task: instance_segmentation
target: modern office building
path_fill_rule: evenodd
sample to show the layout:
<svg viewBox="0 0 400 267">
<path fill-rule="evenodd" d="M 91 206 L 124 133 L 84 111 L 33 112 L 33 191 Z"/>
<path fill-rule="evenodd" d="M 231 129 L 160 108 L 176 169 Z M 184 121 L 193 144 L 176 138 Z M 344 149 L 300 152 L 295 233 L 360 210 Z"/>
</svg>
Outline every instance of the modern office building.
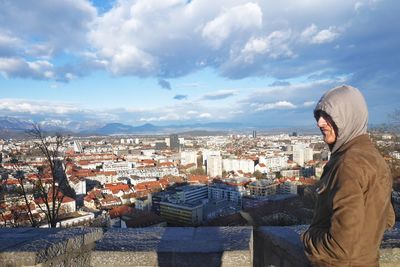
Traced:
<svg viewBox="0 0 400 267">
<path fill-rule="evenodd" d="M 208 187 L 207 185 L 199 184 L 194 184 L 192 185 L 188 185 L 179 187 L 175 189 L 175 197 L 179 202 L 183 203 L 192 202 L 200 200 L 207 199 L 208 197 Z"/>
<path fill-rule="evenodd" d="M 185 226 L 196 226 L 200 225 L 203 221 L 203 207 L 204 205 L 202 201 L 191 202 L 183 203 L 175 203 L 163 201 L 164 202 L 160 202 L 160 214 L 170 225 Z"/>
<path fill-rule="evenodd" d="M 214 183 L 208 186 L 208 195 L 209 201 L 216 201 L 225 200 L 236 203 L 238 206 L 242 206 L 242 197 L 247 194 L 246 193 L 246 189 L 242 186 L 233 186 L 222 183 Z"/>
</svg>

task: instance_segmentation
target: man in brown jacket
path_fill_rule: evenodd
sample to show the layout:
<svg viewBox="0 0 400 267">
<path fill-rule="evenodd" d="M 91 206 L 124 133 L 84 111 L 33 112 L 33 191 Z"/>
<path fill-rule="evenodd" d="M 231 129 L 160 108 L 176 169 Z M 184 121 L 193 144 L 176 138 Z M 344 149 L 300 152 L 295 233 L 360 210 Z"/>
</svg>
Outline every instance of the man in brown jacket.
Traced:
<svg viewBox="0 0 400 267">
<path fill-rule="evenodd" d="M 331 157 L 324 169 L 317 192 L 318 196 L 313 221 L 309 228 L 302 236 L 306 254 L 313 266 L 379 266 L 379 247 L 385 230 L 394 225 L 394 214 L 391 201 L 392 178 L 389 169 L 384 160 L 371 141 L 367 133 L 368 112 L 364 98 L 358 89 L 348 86 L 340 86 L 327 91 L 322 97 L 315 108 L 314 113 L 318 125 L 323 135 L 324 141 L 328 144 L 331 151 Z"/>
</svg>

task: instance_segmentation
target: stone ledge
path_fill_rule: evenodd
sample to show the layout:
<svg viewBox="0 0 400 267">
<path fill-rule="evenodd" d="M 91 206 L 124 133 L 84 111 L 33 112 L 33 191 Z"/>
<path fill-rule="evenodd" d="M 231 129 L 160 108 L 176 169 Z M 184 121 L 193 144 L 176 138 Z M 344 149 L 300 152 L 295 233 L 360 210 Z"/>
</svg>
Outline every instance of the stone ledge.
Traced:
<svg viewBox="0 0 400 267">
<path fill-rule="evenodd" d="M 308 228 L 308 225 L 298 225 L 300 226 L 286 227 L 261 227 L 256 230 L 254 235 L 255 245 L 254 266 L 274 266 L 297 267 L 310 266 L 309 262 L 305 256 L 303 250 L 303 246 L 300 240 L 300 234 Z M 395 267 L 400 266 L 400 223 L 396 223 L 393 228 L 385 232 L 380 249 L 380 259 L 379 263 L 381 267 Z"/>
<path fill-rule="evenodd" d="M 255 230 L 255 254 L 254 256 L 255 262 L 254 266 L 258 267 L 267 266 L 272 266 L 299 267 L 310 266 L 309 262 L 305 256 L 303 251 L 303 247 L 299 237 L 299 232 L 290 227 L 282 227 L 264 226 L 266 227 L 261 227 Z"/>
<path fill-rule="evenodd" d="M 91 266 L 206 266 L 210 267 L 215 266 L 252 266 L 253 244 L 252 227 L 202 227 L 196 228 L 174 227 L 167 228 L 155 227 L 153 228 L 131 229 L 111 229 L 104 234 L 104 238 L 96 242 L 96 246 L 91 256 Z"/>
<path fill-rule="evenodd" d="M 94 242 L 102 237 L 103 234 L 101 229 L 93 228 L 48 229 L 32 228 L 2 228 L 0 231 L 0 266 L 29 266 L 36 265 L 49 266 L 57 262 L 64 262 L 72 259 L 68 259 L 72 255 L 76 256 L 80 255 L 85 256 L 83 252 L 88 251 L 94 246 Z"/>
</svg>

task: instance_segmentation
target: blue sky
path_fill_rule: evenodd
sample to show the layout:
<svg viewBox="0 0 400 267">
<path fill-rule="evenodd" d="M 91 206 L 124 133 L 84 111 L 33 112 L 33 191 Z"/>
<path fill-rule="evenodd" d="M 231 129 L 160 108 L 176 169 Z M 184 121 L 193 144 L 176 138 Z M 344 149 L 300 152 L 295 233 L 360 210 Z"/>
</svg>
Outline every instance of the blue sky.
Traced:
<svg viewBox="0 0 400 267">
<path fill-rule="evenodd" d="M 76 121 L 86 124 L 100 124 L 108 122 L 118 122 L 134 125 L 152 123 L 157 125 L 208 122 L 238 122 L 269 126 L 308 126 L 314 124 L 312 113 L 313 107 L 325 90 L 343 84 L 348 84 L 359 88 L 365 96 L 369 107 L 371 124 L 388 122 L 388 115 L 400 106 L 400 19 L 400 2 L 395 0 L 306 0 L 302 1 L 286 0 L 243 1 L 239 0 L 135 0 L 96 1 L 74 0 L 55 1 L 49 0 L 34 1 L 18 0 L 3 0 L 0 4 L 0 115 L 65 124 Z"/>
</svg>

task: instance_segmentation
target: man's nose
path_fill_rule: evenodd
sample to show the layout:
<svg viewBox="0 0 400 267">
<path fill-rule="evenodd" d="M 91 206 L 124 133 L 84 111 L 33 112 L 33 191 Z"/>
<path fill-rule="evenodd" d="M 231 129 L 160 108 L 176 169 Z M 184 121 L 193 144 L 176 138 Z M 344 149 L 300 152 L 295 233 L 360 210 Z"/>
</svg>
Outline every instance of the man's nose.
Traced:
<svg viewBox="0 0 400 267">
<path fill-rule="evenodd" d="M 327 125 L 327 123 L 325 119 L 324 120 L 323 116 L 320 116 L 318 120 L 317 121 L 317 126 L 319 127 L 323 127 Z"/>
</svg>

